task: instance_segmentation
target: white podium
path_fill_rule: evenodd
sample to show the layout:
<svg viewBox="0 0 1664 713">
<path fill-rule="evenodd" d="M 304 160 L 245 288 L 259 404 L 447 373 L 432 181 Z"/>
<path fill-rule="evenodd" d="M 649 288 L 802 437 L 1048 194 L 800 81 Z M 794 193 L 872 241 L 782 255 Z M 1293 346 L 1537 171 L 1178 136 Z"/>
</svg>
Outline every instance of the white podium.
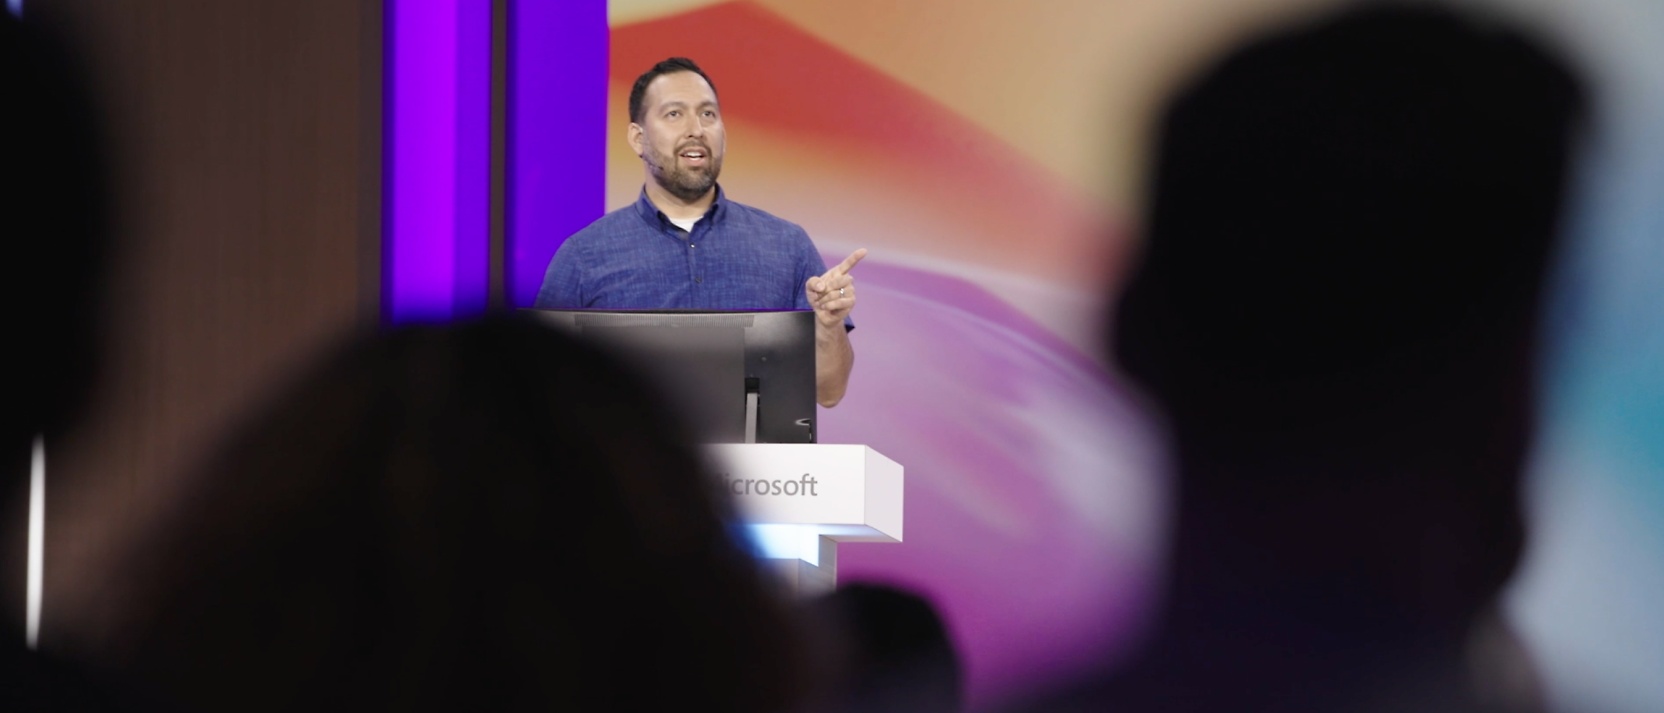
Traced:
<svg viewBox="0 0 1664 713">
<path fill-rule="evenodd" d="M 769 568 L 779 575 L 789 590 L 801 596 L 830 591 L 836 584 L 837 545 L 842 542 L 901 542 L 903 538 L 904 475 L 902 466 L 867 446 L 837 444 L 709 444 L 706 451 L 724 487 L 748 524 Z"/>
</svg>

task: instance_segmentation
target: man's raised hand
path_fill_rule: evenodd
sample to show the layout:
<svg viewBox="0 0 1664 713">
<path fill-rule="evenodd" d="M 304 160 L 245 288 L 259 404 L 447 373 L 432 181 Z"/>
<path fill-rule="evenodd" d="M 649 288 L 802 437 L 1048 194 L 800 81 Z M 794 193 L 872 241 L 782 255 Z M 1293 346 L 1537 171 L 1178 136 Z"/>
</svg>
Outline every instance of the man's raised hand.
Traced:
<svg viewBox="0 0 1664 713">
<path fill-rule="evenodd" d="M 819 276 L 809 278 L 805 285 L 806 294 L 818 320 L 824 325 L 831 326 L 842 322 L 851 312 L 856 302 L 856 298 L 853 278 L 849 273 L 868 253 L 865 247 L 856 250 L 840 263 Z"/>
</svg>

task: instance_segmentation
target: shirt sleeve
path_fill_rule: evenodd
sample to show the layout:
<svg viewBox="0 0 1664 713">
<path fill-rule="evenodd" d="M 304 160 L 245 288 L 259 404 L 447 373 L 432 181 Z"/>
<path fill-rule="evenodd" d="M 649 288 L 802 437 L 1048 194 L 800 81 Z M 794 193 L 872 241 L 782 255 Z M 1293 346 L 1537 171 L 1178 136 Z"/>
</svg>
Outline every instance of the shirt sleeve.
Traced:
<svg viewBox="0 0 1664 713">
<path fill-rule="evenodd" d="M 560 247 L 552 258 L 546 272 L 545 277 L 534 304 L 539 308 L 562 309 L 573 309 L 585 307 L 582 280 L 583 273 L 577 247 L 569 242 Z"/>
<path fill-rule="evenodd" d="M 803 310 L 812 310 L 806 291 L 806 284 L 809 279 L 824 273 L 826 268 L 823 258 L 815 247 L 805 231 L 799 228 L 800 235 L 797 276 L 794 294 L 794 309 Z"/>
</svg>

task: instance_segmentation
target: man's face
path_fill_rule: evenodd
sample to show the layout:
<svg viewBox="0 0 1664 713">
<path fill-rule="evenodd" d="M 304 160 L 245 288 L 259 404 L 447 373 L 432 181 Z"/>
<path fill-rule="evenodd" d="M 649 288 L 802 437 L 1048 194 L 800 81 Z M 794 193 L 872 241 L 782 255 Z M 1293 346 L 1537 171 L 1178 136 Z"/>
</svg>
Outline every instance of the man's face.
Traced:
<svg viewBox="0 0 1664 713">
<path fill-rule="evenodd" d="M 629 141 L 654 181 L 668 192 L 684 201 L 695 201 L 711 191 L 720 173 L 725 146 L 725 131 L 714 91 L 702 77 L 692 72 L 676 72 L 659 76 L 649 84 L 643 96 L 641 121 L 630 125 Z"/>
</svg>

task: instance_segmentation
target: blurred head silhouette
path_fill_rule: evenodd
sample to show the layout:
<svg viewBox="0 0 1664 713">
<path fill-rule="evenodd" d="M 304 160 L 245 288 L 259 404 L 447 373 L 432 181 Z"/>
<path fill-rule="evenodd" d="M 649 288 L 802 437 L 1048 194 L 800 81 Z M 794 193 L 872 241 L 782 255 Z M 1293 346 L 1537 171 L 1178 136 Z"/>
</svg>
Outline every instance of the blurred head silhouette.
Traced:
<svg viewBox="0 0 1664 713">
<path fill-rule="evenodd" d="M 962 709 L 962 673 L 960 661 L 945 625 L 933 604 L 926 598 L 897 586 L 852 582 L 810 601 L 810 614 L 831 631 L 843 654 L 830 699 L 814 710 L 913 713 L 950 713 Z"/>
<path fill-rule="evenodd" d="M 640 382 L 596 351 L 530 321 L 494 318 L 463 326 L 406 328 L 354 341 L 328 357 L 247 426 L 188 484 L 121 561 L 125 608 L 106 634 L 117 666 L 160 697 L 194 710 L 664 710 L 688 707 L 732 711 L 783 710 L 803 684 L 793 624 L 767 590 L 754 563 L 729 535 L 728 510 L 681 430 Z"/>
<path fill-rule="evenodd" d="M 7 259 L 14 269 L 0 284 L 0 304 L 8 305 L 6 386 L 0 407 L 0 448 L 9 454 L 25 448 L 37 435 L 55 435 L 68 426 L 81 408 L 95 372 L 99 326 L 98 315 L 109 253 L 109 209 L 102 139 L 83 76 L 51 34 L 0 11 L 0 96 L 5 97 L 5 108 L 0 111 L 0 140 L 5 146 L 5 159 L 0 161 L 0 216 L 6 217 Z M 0 500 L 12 494 L 13 483 L 0 483 Z"/>
<path fill-rule="evenodd" d="M 1375 4 L 1281 31 L 1231 54 L 1173 100 L 1160 125 L 1143 258 L 1120 298 L 1110 347 L 1125 373 L 1145 389 L 1169 420 L 1179 470 L 1177 526 L 1164 644 L 1254 662 L 1232 674 L 1251 686 L 1292 677 L 1319 688 L 1326 679 L 1307 665 L 1368 668 L 1370 660 L 1418 651 L 1415 667 L 1443 655 L 1467 634 L 1513 571 L 1523 544 L 1518 485 L 1530 441 L 1536 324 L 1543 276 L 1554 250 L 1581 99 L 1578 86 L 1564 66 L 1516 32 L 1426 6 Z"/>
</svg>

